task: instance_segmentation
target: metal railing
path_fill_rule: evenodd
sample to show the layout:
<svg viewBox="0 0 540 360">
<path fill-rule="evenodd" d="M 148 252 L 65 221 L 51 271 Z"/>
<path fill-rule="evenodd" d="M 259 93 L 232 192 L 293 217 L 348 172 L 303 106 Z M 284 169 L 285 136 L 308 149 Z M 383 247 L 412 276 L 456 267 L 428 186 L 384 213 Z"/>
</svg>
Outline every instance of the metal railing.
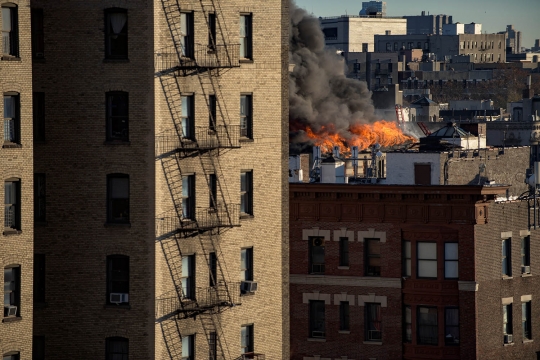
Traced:
<svg viewBox="0 0 540 360">
<path fill-rule="evenodd" d="M 239 66 L 240 44 L 215 45 L 194 44 L 193 54 L 189 54 L 189 56 L 179 55 L 175 46 L 169 46 L 159 50 L 155 53 L 154 60 L 156 73 L 167 73 L 167 72 L 181 69 L 204 68 L 230 68 Z"/>
<path fill-rule="evenodd" d="M 195 127 L 192 138 L 184 138 L 178 135 L 174 129 L 167 130 L 157 135 L 155 140 L 156 152 L 157 157 L 180 151 L 191 150 L 207 150 L 221 148 L 240 148 L 240 125 L 218 125 L 211 128 L 203 126 Z"/>
<path fill-rule="evenodd" d="M 265 360 L 265 354 L 263 354 L 252 352 L 248 352 L 250 353 L 245 353 L 243 354 L 239 357 L 234 360 L 243 360 L 250 359 L 261 360 Z"/>
<path fill-rule="evenodd" d="M 204 231 L 216 228 L 240 226 L 240 204 L 228 204 L 227 206 L 219 205 L 213 207 L 195 208 L 192 218 L 180 218 L 174 208 L 160 215 L 156 219 L 156 237 L 160 240 L 181 232 L 190 231 Z"/>
</svg>

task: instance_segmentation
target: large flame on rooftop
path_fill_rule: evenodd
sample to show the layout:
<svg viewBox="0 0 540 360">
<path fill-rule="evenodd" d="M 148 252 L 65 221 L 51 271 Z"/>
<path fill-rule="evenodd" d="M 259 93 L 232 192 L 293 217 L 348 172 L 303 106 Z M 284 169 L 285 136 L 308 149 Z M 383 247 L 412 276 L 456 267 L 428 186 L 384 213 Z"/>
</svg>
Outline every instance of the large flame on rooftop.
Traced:
<svg viewBox="0 0 540 360">
<path fill-rule="evenodd" d="M 350 147 L 356 146 L 361 150 L 367 149 L 377 143 L 384 147 L 390 147 L 416 141 L 415 138 L 404 134 L 396 122 L 381 120 L 372 123 L 364 124 L 359 123 L 355 124 L 351 124 L 345 133 L 342 131 L 338 132 L 332 124 L 321 126 L 319 130 L 315 130 L 305 123 L 292 121 L 291 122 L 290 130 L 294 132 L 304 131 L 305 135 L 305 140 L 321 147 L 321 151 L 324 153 L 332 152 L 334 146 L 339 146 L 341 154 L 350 152 Z"/>
</svg>

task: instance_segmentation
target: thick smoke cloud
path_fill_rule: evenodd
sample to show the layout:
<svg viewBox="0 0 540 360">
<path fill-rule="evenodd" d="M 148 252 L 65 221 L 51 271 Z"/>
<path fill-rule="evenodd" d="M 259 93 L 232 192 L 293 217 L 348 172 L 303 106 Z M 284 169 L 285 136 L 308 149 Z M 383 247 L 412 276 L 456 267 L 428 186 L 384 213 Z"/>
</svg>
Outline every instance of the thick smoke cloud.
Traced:
<svg viewBox="0 0 540 360">
<path fill-rule="evenodd" d="M 295 65 L 294 69 L 290 75 L 289 101 L 290 105 L 290 121 L 307 124 L 316 132 L 323 125 L 333 124 L 336 131 L 346 138 L 348 134 L 347 130 L 351 124 L 375 121 L 374 108 L 371 99 L 371 94 L 365 82 L 346 78 L 344 58 L 335 52 L 324 48 L 325 42 L 323 33 L 318 19 L 310 15 L 303 9 L 298 8 L 291 0 L 290 9 L 290 63 Z"/>
</svg>

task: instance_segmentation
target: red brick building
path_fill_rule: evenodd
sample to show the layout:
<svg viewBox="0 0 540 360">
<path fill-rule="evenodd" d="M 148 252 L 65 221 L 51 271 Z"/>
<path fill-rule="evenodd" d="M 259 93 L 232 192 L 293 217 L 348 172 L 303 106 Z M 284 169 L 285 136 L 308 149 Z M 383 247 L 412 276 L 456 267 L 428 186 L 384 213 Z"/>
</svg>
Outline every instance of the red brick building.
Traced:
<svg viewBox="0 0 540 360">
<path fill-rule="evenodd" d="M 527 201 L 496 202 L 497 195 L 505 196 L 508 186 L 452 186 L 301 184 L 290 183 L 290 288 L 291 358 L 300 360 L 369 359 L 540 359 L 540 232 L 534 229 Z"/>
</svg>

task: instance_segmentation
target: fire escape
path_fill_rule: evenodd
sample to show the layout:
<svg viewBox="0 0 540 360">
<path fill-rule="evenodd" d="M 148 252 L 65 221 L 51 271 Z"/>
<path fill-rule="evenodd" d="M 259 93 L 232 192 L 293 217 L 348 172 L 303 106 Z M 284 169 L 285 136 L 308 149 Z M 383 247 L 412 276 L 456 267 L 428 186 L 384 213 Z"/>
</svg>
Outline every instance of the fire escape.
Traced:
<svg viewBox="0 0 540 360">
<path fill-rule="evenodd" d="M 224 360 L 234 358 L 229 353 L 220 321 L 220 312 L 240 304 L 240 283 L 228 282 L 226 265 L 220 249 L 220 234 L 227 229 L 240 225 L 240 205 L 230 201 L 220 163 L 220 156 L 225 152 L 239 147 L 240 125 L 231 125 L 221 90 L 220 81 L 223 72 L 239 65 L 239 44 L 231 44 L 227 39 L 227 31 L 223 28 L 219 0 L 199 0 L 201 11 L 190 15 L 202 14 L 208 27 L 208 44 L 195 44 L 193 33 L 193 18 L 188 19 L 186 13 L 182 13 L 179 0 L 161 0 L 173 45 L 155 53 L 155 75 L 160 81 L 172 121 L 170 128 L 156 136 L 156 160 L 160 162 L 172 200 L 173 207 L 156 218 L 156 241 L 160 243 L 175 289 L 156 298 L 156 322 L 160 324 L 167 351 L 171 359 L 183 358 L 181 325 L 183 319 L 199 319 L 207 341 L 209 358 L 213 360 Z M 190 266 L 182 254 L 182 242 L 196 237 L 210 273 L 208 287 L 195 287 L 188 275 Z M 188 104 L 182 94 L 182 80 L 196 77 L 200 87 L 199 97 L 205 98 L 209 116 L 208 125 L 196 125 L 190 120 L 186 110 Z M 188 195 L 194 190 L 187 180 L 195 167 L 200 168 L 208 189 L 209 199 L 207 207 L 194 206 L 194 199 Z"/>
</svg>

